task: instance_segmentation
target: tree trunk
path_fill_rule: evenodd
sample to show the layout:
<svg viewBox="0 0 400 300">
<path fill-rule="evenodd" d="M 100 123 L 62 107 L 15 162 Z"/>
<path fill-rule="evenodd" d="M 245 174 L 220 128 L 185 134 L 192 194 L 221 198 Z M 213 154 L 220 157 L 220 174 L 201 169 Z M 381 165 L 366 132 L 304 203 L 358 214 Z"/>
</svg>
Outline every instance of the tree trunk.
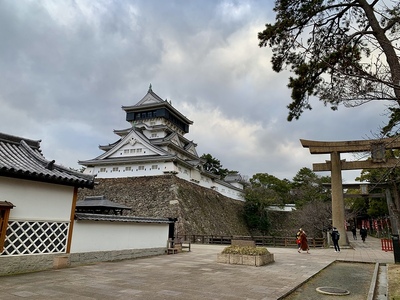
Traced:
<svg viewBox="0 0 400 300">
<path fill-rule="evenodd" d="M 397 189 L 397 188 L 394 184 L 392 194 L 389 188 L 386 189 L 386 197 L 388 208 L 390 219 L 391 220 L 392 234 L 399 234 L 399 210 L 397 204 L 396 206 L 396 202 L 398 202 L 399 197 Z M 392 196 L 393 193 L 395 199 L 396 198 L 398 199 L 393 201 Z"/>
<path fill-rule="evenodd" d="M 392 80 L 391 84 L 393 88 L 397 103 L 400 105 L 400 63 L 393 46 L 388 38 L 387 38 L 385 30 L 381 27 L 374 13 L 373 9 L 366 0 L 358 0 L 360 5 L 365 12 L 374 35 L 382 49 L 386 57 L 387 62 L 390 70 Z"/>
</svg>

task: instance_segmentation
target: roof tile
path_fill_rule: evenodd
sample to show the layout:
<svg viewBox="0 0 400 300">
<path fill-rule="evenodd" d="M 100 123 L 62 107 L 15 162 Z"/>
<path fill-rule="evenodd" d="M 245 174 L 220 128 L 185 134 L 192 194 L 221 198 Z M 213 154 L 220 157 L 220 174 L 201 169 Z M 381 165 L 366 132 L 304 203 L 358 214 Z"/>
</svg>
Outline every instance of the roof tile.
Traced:
<svg viewBox="0 0 400 300">
<path fill-rule="evenodd" d="M 145 223 L 174 223 L 174 221 L 168 218 L 161 218 L 139 217 L 130 216 L 110 215 L 94 214 L 82 213 L 75 213 L 75 219 L 78 220 L 100 221 L 126 222 Z"/>
<path fill-rule="evenodd" d="M 49 161 L 45 159 L 40 150 L 40 141 L 30 140 L 2 133 L 0 133 L 0 176 L 11 177 L 45 182 L 78 187 L 93 188 L 94 186 L 94 177 L 71 170 L 59 165 L 54 164 L 54 161 Z"/>
</svg>

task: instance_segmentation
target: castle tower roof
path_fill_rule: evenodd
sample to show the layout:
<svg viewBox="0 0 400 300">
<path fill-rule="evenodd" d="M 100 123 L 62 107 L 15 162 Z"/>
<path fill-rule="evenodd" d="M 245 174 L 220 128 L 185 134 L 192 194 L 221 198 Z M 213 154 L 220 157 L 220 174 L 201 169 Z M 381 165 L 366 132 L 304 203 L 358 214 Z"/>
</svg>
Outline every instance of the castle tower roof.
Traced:
<svg viewBox="0 0 400 300">
<path fill-rule="evenodd" d="M 122 108 L 126 113 L 126 120 L 129 122 L 135 122 L 153 118 L 164 118 L 173 123 L 186 133 L 190 132 L 189 131 L 189 125 L 193 124 L 193 121 L 190 120 L 173 107 L 171 103 L 166 100 L 161 99 L 157 94 L 153 92 L 151 85 L 146 95 L 138 102 L 134 105 L 128 106 L 122 106 Z"/>
</svg>

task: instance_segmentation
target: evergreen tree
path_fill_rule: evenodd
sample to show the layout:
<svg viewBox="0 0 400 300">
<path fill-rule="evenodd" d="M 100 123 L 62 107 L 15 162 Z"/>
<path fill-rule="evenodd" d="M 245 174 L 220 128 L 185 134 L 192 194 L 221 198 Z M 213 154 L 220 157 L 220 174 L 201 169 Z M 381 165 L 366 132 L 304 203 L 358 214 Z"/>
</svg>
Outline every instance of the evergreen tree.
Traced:
<svg viewBox="0 0 400 300">
<path fill-rule="evenodd" d="M 216 175 L 219 175 L 221 179 L 225 178 L 225 176 L 229 173 L 234 171 L 230 171 L 227 169 L 223 168 L 223 167 L 220 161 L 216 158 L 215 158 L 210 154 L 203 154 L 200 158 L 206 161 L 203 165 L 204 170 L 205 170 Z"/>
<path fill-rule="evenodd" d="M 294 73 L 294 77 L 290 77 L 288 86 L 292 91 L 292 102 L 288 107 L 289 111 L 288 120 L 298 119 L 304 110 L 311 110 L 309 98 L 314 95 L 335 111 L 341 103 L 351 107 L 377 100 L 388 100 L 392 102 L 390 121 L 383 131 L 387 133 L 400 123 L 400 68 L 398 43 L 400 35 L 400 2 L 377 0 L 373 1 L 361 0 L 275 0 L 276 20 L 274 24 L 266 24 L 266 28 L 258 34 L 260 47 L 271 47 L 273 52 L 272 67 L 274 71 L 279 72 L 288 68 Z"/>
</svg>

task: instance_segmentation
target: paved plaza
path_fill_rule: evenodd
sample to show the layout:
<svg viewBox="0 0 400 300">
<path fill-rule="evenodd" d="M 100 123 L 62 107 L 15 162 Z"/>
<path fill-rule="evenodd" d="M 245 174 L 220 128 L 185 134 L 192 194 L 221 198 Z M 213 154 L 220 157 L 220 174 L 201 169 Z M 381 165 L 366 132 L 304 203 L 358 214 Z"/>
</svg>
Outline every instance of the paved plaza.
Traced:
<svg viewBox="0 0 400 300">
<path fill-rule="evenodd" d="M 353 249 L 344 249 L 338 254 L 332 249 L 311 249 L 309 254 L 303 253 L 299 254 L 295 248 L 267 248 L 275 255 L 275 262 L 269 265 L 260 267 L 224 264 L 216 263 L 216 256 L 225 246 L 192 244 L 192 251 L 177 254 L 113 262 L 100 263 L 77 267 L 54 270 L 11 276 L 0 277 L 0 299 L 14 300 L 19 299 L 71 299 L 78 300 L 101 299 L 216 299 L 224 300 L 247 299 L 277 299 L 283 296 L 336 260 L 347 261 L 393 263 L 394 259 L 393 252 L 385 252 L 381 250 L 380 240 L 369 236 L 364 244 L 360 239 L 353 241 L 350 233 L 349 239 Z"/>
</svg>

